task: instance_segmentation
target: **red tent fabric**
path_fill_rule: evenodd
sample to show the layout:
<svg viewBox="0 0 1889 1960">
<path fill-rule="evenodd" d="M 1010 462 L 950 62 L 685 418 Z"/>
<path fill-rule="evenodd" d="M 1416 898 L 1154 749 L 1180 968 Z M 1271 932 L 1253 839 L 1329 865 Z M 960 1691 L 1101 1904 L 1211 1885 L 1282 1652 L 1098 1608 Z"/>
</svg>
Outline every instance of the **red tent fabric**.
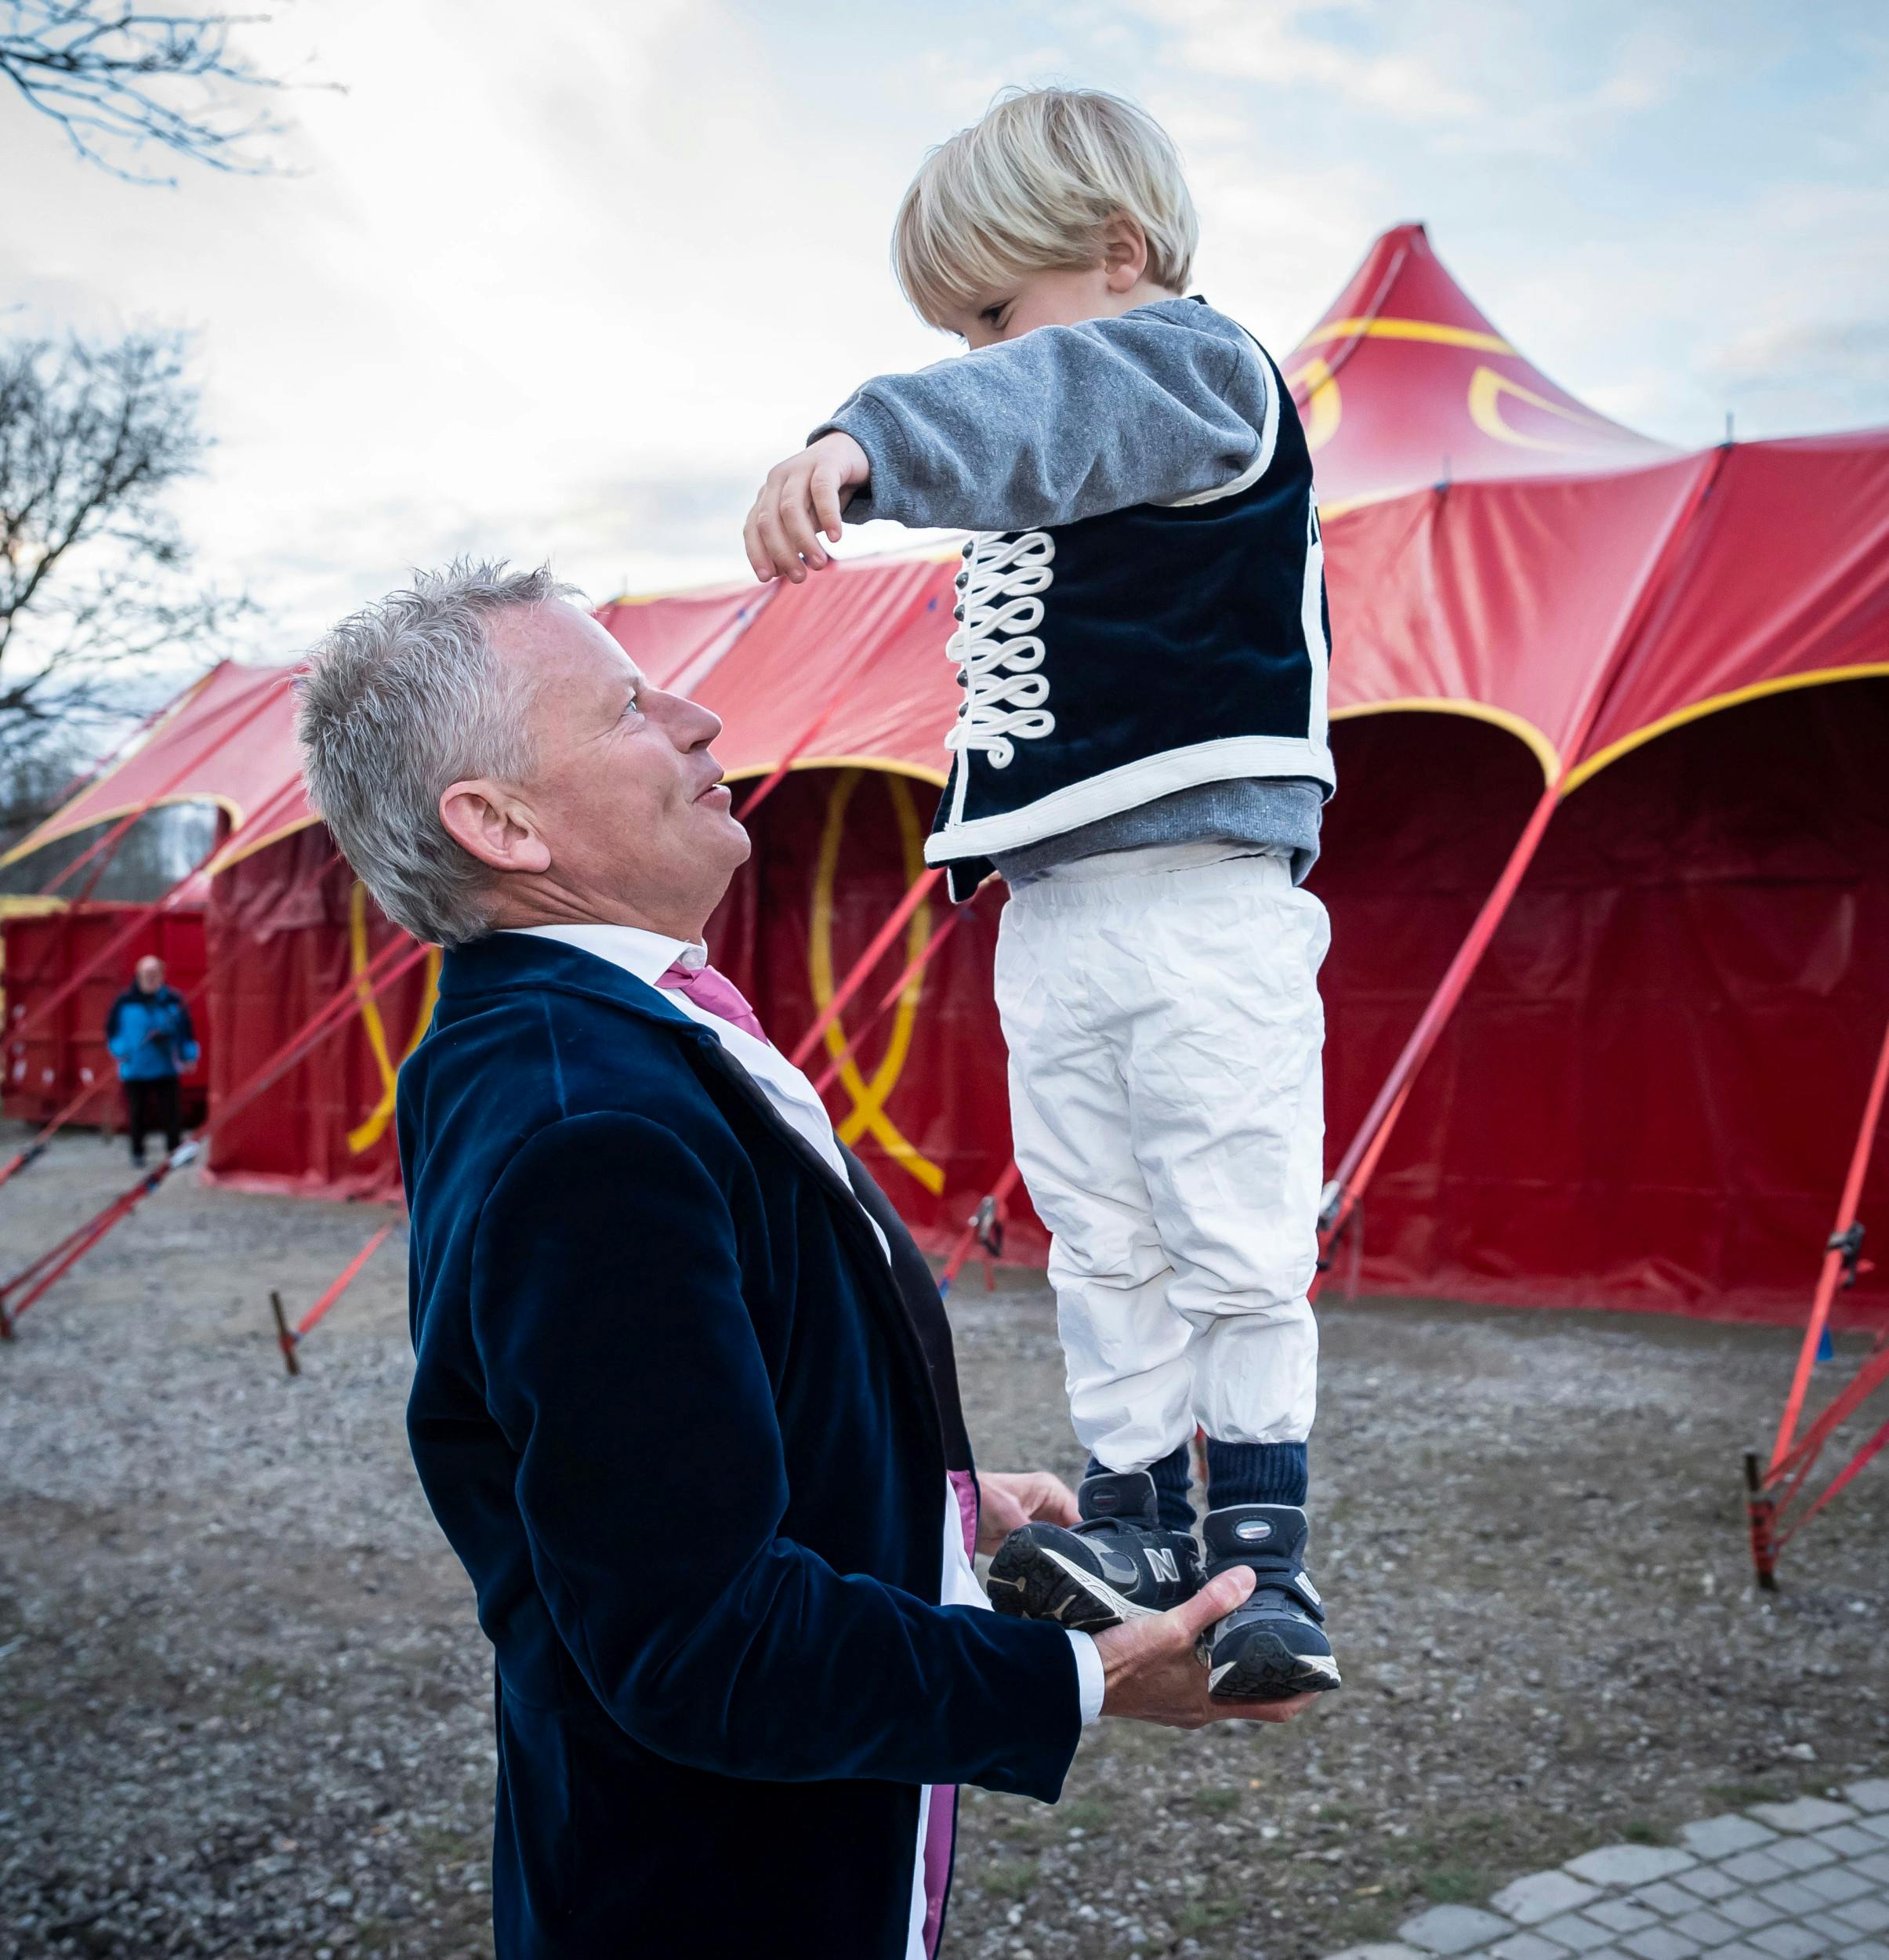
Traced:
<svg viewBox="0 0 1889 1960">
<path fill-rule="evenodd" d="M 1452 481 L 1495 481 L 1543 474 L 1628 468 L 1671 453 L 1662 445 L 1599 416 L 1539 372 L 1481 313 L 1436 257 L 1421 223 L 1405 223 L 1382 234 L 1342 292 L 1283 365 L 1302 410 L 1327 521 L 1358 501 Z"/>
<path fill-rule="evenodd" d="M 1889 982 L 1889 790 L 1877 760 L 1889 714 L 1889 434 L 1877 431 L 1677 454 L 1593 413 L 1528 364 L 1451 281 L 1417 226 L 1383 238 L 1288 365 L 1317 448 L 1336 645 L 1331 695 L 1341 783 L 1315 882 L 1334 913 L 1328 1055 L 1332 1154 L 1357 1123 L 1546 786 L 1565 806 L 1405 1112 L 1364 1219 L 1360 1275 L 1367 1287 L 1477 1298 L 1796 1315 L 1815 1270 Z M 736 780 L 792 771 L 754 818 L 755 855 L 713 924 L 714 948 L 785 1046 L 807 1026 L 917 873 L 957 694 L 943 650 L 955 554 L 853 560 L 798 588 L 725 587 L 610 604 L 599 616 L 658 682 L 691 691 L 724 718 L 717 752 Z M 1001 1044 L 988 989 L 998 893 L 992 891 L 884 1020 L 868 1031 L 873 1002 L 944 916 L 934 895 L 825 1040 L 825 1058 L 861 1044 L 829 1093 L 836 1116 L 930 1243 L 947 1243 L 1008 1158 Z M 354 971 L 386 931 L 335 862 L 295 786 L 288 698 L 280 688 L 214 793 L 232 814 L 212 882 L 209 959 L 232 963 L 216 1013 L 226 1087 Z M 418 977 L 412 989 L 296 1075 L 299 1087 L 218 1149 L 214 1174 L 333 1189 L 385 1189 L 392 1171 L 381 1109 L 388 1074 L 427 1007 Z M 183 713 L 56 822 L 70 829 L 161 779 L 196 721 Z M 219 669 L 194 713 L 262 681 Z M 1042 1248 L 1019 1199 L 1012 1248 Z"/>
</svg>

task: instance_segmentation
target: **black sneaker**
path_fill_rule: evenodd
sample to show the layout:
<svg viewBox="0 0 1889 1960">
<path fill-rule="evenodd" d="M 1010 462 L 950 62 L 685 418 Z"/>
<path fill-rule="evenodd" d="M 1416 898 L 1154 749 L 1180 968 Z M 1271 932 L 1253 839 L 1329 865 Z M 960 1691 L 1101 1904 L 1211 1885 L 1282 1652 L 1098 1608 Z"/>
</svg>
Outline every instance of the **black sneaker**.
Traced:
<svg viewBox="0 0 1889 1960">
<path fill-rule="evenodd" d="M 1309 1530 L 1305 1511 L 1296 1506 L 1247 1504 L 1210 1511 L 1204 1523 L 1208 1578 L 1239 1565 L 1256 1573 L 1256 1585 L 1249 1599 L 1202 1637 L 1209 1670 L 1209 1693 L 1216 1698 L 1279 1702 L 1306 1693 L 1329 1691 L 1341 1686 L 1340 1673 L 1323 1628 L 1324 1604 L 1303 1567 Z"/>
<path fill-rule="evenodd" d="M 1008 1616 L 1054 1621 L 1075 1630 L 1097 1632 L 1133 1617 L 1158 1614 L 1191 1597 L 1201 1583 L 1201 1554 L 1191 1534 L 1169 1532 L 1158 1526 L 1155 1488 L 1148 1472 L 1091 1475 L 1079 1486 L 1078 1503 L 1082 1521 L 1073 1529 L 1035 1523 L 1013 1531 L 994 1556 L 988 1588 L 993 1607 Z"/>
</svg>

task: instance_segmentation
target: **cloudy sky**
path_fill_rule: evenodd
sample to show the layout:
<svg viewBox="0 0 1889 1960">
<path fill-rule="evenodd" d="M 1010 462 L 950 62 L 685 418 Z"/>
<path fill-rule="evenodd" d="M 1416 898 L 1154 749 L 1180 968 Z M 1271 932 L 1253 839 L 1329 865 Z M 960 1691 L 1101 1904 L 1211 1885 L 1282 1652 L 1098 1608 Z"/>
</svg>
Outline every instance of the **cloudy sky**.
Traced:
<svg viewBox="0 0 1889 1960">
<path fill-rule="evenodd" d="M 466 550 L 553 560 L 596 597 L 740 575 L 738 522 L 760 474 L 859 379 L 950 351 L 905 309 L 887 273 L 886 238 L 897 201 L 923 153 L 1012 82 L 1079 81 L 1133 94 L 1166 122 L 1182 147 L 1204 223 L 1198 285 L 1282 354 L 1318 316 L 1378 230 L 1416 217 L 1484 310 L 1551 376 L 1607 412 L 1681 445 L 1716 441 L 1728 409 L 1750 437 L 1889 420 L 1889 18 L 1874 0 L 963 0 L 954 6 L 767 0 L 299 0 L 249 38 L 259 60 L 343 84 L 285 97 L 285 176 L 245 180 L 179 165 L 176 190 L 132 187 L 71 157 L 53 127 L 0 99 L 0 332 L 179 323 L 196 331 L 213 466 L 179 505 L 207 572 L 260 601 L 255 654 L 288 657 L 331 617 L 394 583 L 405 567 Z"/>
</svg>

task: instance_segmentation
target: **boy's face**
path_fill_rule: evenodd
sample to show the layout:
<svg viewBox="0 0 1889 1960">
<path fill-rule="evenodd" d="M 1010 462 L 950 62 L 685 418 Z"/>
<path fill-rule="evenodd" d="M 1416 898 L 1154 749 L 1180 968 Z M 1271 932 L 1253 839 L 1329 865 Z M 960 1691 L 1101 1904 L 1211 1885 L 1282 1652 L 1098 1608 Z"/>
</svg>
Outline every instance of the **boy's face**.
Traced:
<svg viewBox="0 0 1889 1960">
<path fill-rule="evenodd" d="M 1017 274 L 1003 285 L 979 292 L 968 305 L 948 314 L 937 323 L 959 336 L 973 350 L 1013 339 L 1038 327 L 1054 325 L 1068 325 L 1125 310 L 1120 294 L 1112 289 L 1111 268 L 1100 262 L 1092 267 L 1041 270 Z"/>
</svg>

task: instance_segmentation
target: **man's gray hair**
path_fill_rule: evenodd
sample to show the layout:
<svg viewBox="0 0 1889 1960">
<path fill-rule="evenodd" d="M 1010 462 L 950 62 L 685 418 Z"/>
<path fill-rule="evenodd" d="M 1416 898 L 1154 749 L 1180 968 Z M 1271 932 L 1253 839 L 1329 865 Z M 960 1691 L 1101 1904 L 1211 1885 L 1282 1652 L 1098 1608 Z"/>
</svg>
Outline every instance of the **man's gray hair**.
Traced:
<svg viewBox="0 0 1889 1960">
<path fill-rule="evenodd" d="M 502 561 L 456 560 L 439 572 L 415 573 L 412 584 L 342 621 L 313 651 L 300 682 L 298 729 L 308 794 L 351 866 L 384 913 L 418 938 L 452 946 L 489 930 L 493 873 L 451 838 L 440 818 L 439 797 L 452 782 L 478 776 L 520 782 L 531 775 L 535 759 L 526 717 L 527 691 L 494 653 L 488 630 L 495 615 L 573 595 L 546 567 L 513 573 Z"/>
</svg>

